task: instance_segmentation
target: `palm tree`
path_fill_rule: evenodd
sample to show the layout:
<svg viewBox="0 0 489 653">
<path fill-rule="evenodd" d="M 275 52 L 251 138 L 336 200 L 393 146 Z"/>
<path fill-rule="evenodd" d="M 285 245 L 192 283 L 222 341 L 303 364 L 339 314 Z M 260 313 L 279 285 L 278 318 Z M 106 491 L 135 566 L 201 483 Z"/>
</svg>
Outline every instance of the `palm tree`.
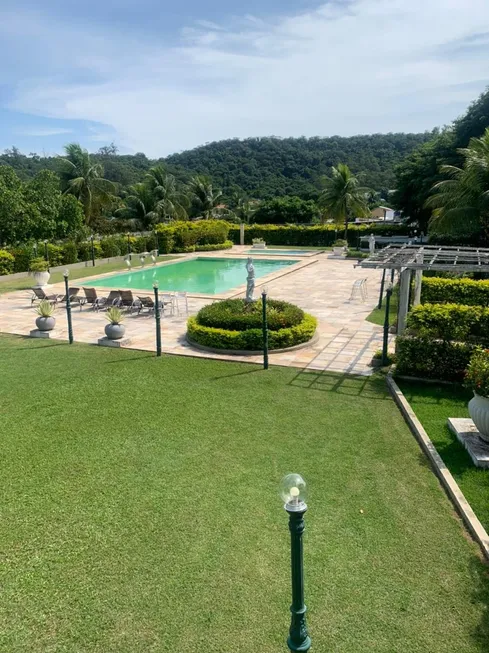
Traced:
<svg viewBox="0 0 489 653">
<path fill-rule="evenodd" d="M 464 159 L 462 168 L 444 164 L 439 171 L 448 177 L 432 186 L 432 194 L 426 202 L 426 207 L 434 209 L 429 225 L 436 231 L 473 233 L 482 230 L 486 233 L 489 226 L 489 127 L 481 138 L 472 138 L 469 142 L 468 147 L 458 150 Z"/>
<path fill-rule="evenodd" d="M 61 188 L 64 193 L 72 194 L 83 204 L 86 223 L 90 224 L 104 206 L 110 205 L 114 201 L 115 185 L 103 177 L 103 165 L 96 163 L 92 163 L 89 152 L 76 143 L 70 143 L 64 147 L 67 156 L 59 159 L 59 173 L 61 180 Z"/>
<path fill-rule="evenodd" d="M 222 191 L 214 189 L 211 178 L 204 176 L 196 176 L 191 179 L 189 186 L 189 189 L 195 200 L 196 204 L 201 212 L 203 217 L 206 219 L 210 218 L 214 215 L 222 197 Z"/>
<path fill-rule="evenodd" d="M 188 197 L 184 191 L 179 188 L 175 177 L 167 172 L 162 165 L 150 168 L 146 176 L 146 183 L 156 199 L 156 209 L 158 216 L 165 221 L 178 220 L 184 220 L 188 218 L 187 210 L 189 203 Z"/>
<path fill-rule="evenodd" d="M 352 217 L 365 217 L 369 215 L 369 212 L 367 200 L 370 189 L 365 187 L 360 186 L 358 178 L 354 176 L 347 165 L 339 163 L 336 167 L 332 167 L 332 177 L 328 177 L 323 180 L 324 188 L 319 197 L 318 202 L 324 213 L 331 218 L 338 224 L 344 224 L 345 230 L 344 238 L 347 240 L 348 230 L 348 220 Z"/>
<path fill-rule="evenodd" d="M 158 217 L 158 213 L 157 200 L 152 190 L 144 183 L 138 183 L 129 187 L 127 195 L 124 200 L 125 205 L 115 212 L 115 216 L 126 220 L 131 221 L 133 227 L 141 227 L 146 228 L 155 222 Z"/>
</svg>

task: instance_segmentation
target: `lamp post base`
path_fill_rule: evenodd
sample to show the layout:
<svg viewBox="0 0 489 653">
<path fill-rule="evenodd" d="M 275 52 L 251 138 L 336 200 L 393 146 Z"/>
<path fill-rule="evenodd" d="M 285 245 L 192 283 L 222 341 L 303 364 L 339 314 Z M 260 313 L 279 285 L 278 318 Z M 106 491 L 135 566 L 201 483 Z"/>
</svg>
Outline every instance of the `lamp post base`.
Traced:
<svg viewBox="0 0 489 653">
<path fill-rule="evenodd" d="M 287 640 L 287 644 L 291 652 L 306 652 L 310 650 L 311 646 L 311 640 L 308 635 L 305 640 L 300 644 L 296 644 L 292 642 L 290 636 Z"/>
</svg>

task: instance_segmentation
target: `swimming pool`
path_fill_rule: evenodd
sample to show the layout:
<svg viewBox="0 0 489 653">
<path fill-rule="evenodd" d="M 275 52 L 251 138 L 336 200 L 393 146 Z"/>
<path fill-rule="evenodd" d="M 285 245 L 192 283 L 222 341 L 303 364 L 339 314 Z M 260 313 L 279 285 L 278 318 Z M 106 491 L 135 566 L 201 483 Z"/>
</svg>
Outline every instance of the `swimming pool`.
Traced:
<svg viewBox="0 0 489 653">
<path fill-rule="evenodd" d="M 186 291 L 190 293 L 209 294 L 219 294 L 246 283 L 246 259 L 198 257 L 164 265 L 146 268 L 123 273 L 119 273 L 95 280 L 84 281 L 83 286 L 122 289 L 128 288 L 149 291 L 153 290 L 153 284 L 157 281 L 161 290 L 176 291 Z M 276 260 L 254 259 L 255 277 L 259 278 L 298 262 L 293 260 Z"/>
<path fill-rule="evenodd" d="M 296 250 L 290 249 L 286 250 L 276 249 L 263 249 L 255 248 L 247 251 L 248 254 L 252 254 L 256 255 L 260 254 L 264 255 L 297 256 L 309 256 L 321 253 L 321 250 Z"/>
</svg>

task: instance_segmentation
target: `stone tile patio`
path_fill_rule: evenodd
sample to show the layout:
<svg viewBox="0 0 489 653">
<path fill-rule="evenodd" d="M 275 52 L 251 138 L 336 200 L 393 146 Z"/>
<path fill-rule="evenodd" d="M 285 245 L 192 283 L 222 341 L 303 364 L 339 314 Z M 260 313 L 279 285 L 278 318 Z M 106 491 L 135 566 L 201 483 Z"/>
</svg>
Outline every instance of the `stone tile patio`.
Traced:
<svg viewBox="0 0 489 653">
<path fill-rule="evenodd" d="M 318 339 L 313 345 L 294 351 L 270 355 L 270 364 L 291 366 L 315 370 L 367 375 L 372 372 L 369 363 L 375 351 L 382 347 L 382 328 L 365 320 L 378 301 L 381 273 L 377 270 L 354 268 L 355 261 L 334 259 L 327 252 L 305 260 L 311 265 L 276 278 L 277 274 L 257 280 L 256 292 L 258 297 L 261 285 L 266 285 L 270 296 L 295 303 L 318 318 Z M 164 353 L 261 363 L 261 356 L 231 356 L 200 352 L 185 341 L 186 315 L 164 316 L 162 323 L 162 340 Z M 0 332 L 27 335 L 34 327 L 35 313 L 30 307 L 30 292 L 26 290 L 2 295 L 0 305 Z M 72 313 L 75 340 L 95 344 L 101 336 L 106 322 L 102 313 L 97 313 L 86 307 L 81 310 L 75 306 Z M 139 315 L 128 315 L 125 324 L 130 348 L 155 351 L 154 318 L 146 313 Z M 367 278 L 368 297 L 365 302 L 359 299 L 349 300 L 354 280 Z M 66 312 L 60 307 L 57 312 L 57 325 L 52 334 L 52 338 L 67 339 Z M 189 315 L 194 314 L 211 299 L 194 296 L 189 298 Z M 249 248 L 234 247 L 226 256 L 240 255 Z M 63 286 L 52 286 L 51 292 L 63 293 Z M 83 282 L 78 279 L 70 285 L 82 287 Z"/>
</svg>

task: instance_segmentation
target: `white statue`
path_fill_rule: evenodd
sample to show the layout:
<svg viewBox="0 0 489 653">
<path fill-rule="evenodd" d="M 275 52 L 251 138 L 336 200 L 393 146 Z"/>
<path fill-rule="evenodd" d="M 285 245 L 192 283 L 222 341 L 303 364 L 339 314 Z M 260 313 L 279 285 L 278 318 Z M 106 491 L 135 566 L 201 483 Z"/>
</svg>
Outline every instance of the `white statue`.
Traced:
<svg viewBox="0 0 489 653">
<path fill-rule="evenodd" d="M 373 233 L 372 233 L 369 238 L 369 249 L 370 255 L 376 254 L 375 253 L 375 237 Z"/>
<path fill-rule="evenodd" d="M 253 296 L 255 285 L 255 274 L 253 262 L 251 257 L 248 257 L 246 267 L 248 273 L 247 280 L 247 285 L 245 302 L 249 303 L 253 302 Z"/>
<path fill-rule="evenodd" d="M 153 250 L 151 254 L 151 259 L 154 267 L 156 264 L 156 250 Z"/>
<path fill-rule="evenodd" d="M 140 256 L 141 267 L 144 267 L 145 263 L 145 256 L 146 255 L 142 254 Z"/>
<path fill-rule="evenodd" d="M 129 255 L 125 260 L 125 263 L 129 271 L 130 270 L 131 270 L 132 265 L 131 262 Z"/>
</svg>

